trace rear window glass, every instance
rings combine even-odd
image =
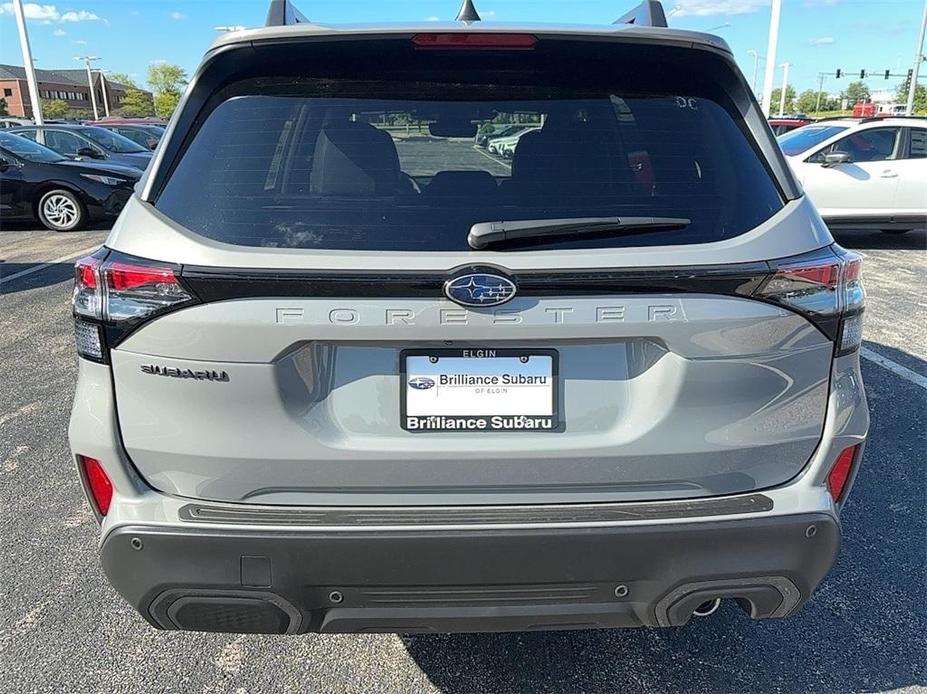
[[[178,223],[206,237],[237,245],[288,248],[411,251],[468,251],[467,232],[474,223],[610,216],[658,216],[691,219],[687,228],[628,234],[544,238],[511,249],[592,248],[713,242],[739,235],[759,225],[783,206],[780,192],[734,116],[713,100],[687,94],[629,93],[604,87],[575,97],[547,88],[511,88],[517,99],[506,96],[504,87],[486,86],[444,94],[442,84],[407,86],[302,80],[297,94],[279,93],[280,89],[254,88],[222,100],[208,115],[160,193],[155,206]]]

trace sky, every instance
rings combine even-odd
[[[90,54],[100,57],[95,66],[126,74],[143,83],[149,64],[162,61],[178,64],[192,74],[220,25],[261,26],[264,21],[269,0],[65,0],[25,4],[35,66],[47,69],[81,66],[73,57]],[[789,82],[799,91],[817,87],[819,73],[827,73],[823,89],[831,94],[840,91],[864,69],[879,76],[866,78],[871,91],[897,87],[912,64],[925,0],[784,0],[777,63],[790,62]],[[665,0],[670,26],[715,32],[727,41],[749,81],[753,81],[754,59],[749,50],[757,50],[761,58],[757,87],[761,89],[770,15],[769,0]],[[461,0],[294,0],[298,8],[312,20],[320,23],[441,20],[454,18]],[[639,0],[473,0],[483,19],[504,22],[610,23]],[[0,0],[0,63],[23,64],[11,3]],[[903,76],[885,80],[882,75],[886,69]],[[837,67],[853,77],[834,78]],[[776,68],[776,86],[782,81],[782,69]],[[922,81],[927,81],[927,64],[921,71]]]

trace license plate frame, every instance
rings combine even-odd
[[[555,349],[527,347],[523,348],[501,348],[475,346],[456,348],[419,348],[402,350],[399,355],[400,367],[400,425],[403,430],[414,434],[463,433],[473,434],[486,433],[551,433],[562,432],[564,428],[560,410],[559,352]],[[409,374],[409,357],[435,357],[439,360],[443,358],[468,359],[480,362],[509,358],[537,357],[550,359],[549,370],[551,397],[550,414],[533,414],[519,415],[490,413],[486,414],[459,414],[411,415],[415,420],[432,417],[443,418],[442,422],[446,425],[448,419],[486,419],[485,427],[470,428],[457,426],[428,426],[422,427],[410,426],[410,418],[408,414]],[[522,418],[548,423],[541,426],[494,426],[493,416],[505,419]]]

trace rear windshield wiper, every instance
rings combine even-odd
[[[476,223],[470,229],[467,240],[471,248],[479,250],[493,244],[521,239],[534,239],[558,236],[572,236],[613,232],[645,233],[651,231],[683,228],[691,224],[691,219],[668,217],[591,217],[587,218],[572,218],[487,222]]]

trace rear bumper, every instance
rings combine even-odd
[[[113,585],[153,625],[160,628],[255,633],[350,632],[453,632],[682,625],[699,603],[716,597],[735,598],[755,618],[784,617],[797,611],[832,567],[840,545],[839,520],[827,512],[724,520],[625,524],[599,527],[523,527],[508,529],[293,530],[123,525],[106,534],[101,550],[104,569]]]

